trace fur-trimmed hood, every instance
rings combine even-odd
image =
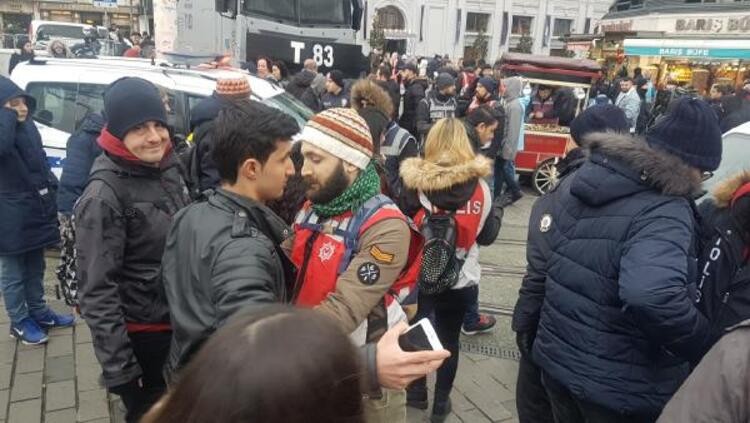
[[[403,161],[400,168],[400,174],[407,188],[419,190],[425,192],[431,192],[445,190],[449,189],[454,186],[473,180],[487,176],[490,172],[490,161],[483,156],[477,155],[474,160],[458,165],[447,167],[426,160],[422,158],[411,158]]]
[[[616,133],[589,133],[581,144],[590,150],[591,154],[589,161],[577,172],[571,186],[572,193],[587,204],[599,205],[646,190],[655,189],[665,195],[693,198],[701,194],[701,175],[677,157],[648,145],[643,139]]]
[[[393,103],[391,97],[383,88],[373,81],[364,79],[355,83],[351,89],[351,107],[357,111],[368,105],[376,108],[387,116],[392,116],[393,112]]]
[[[731,202],[734,197],[736,192],[743,186],[750,183],[750,170],[744,170],[718,183],[712,191],[713,198],[714,198],[716,207],[721,208],[725,208],[729,207]]]

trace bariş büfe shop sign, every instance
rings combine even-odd
[[[742,17],[716,18],[693,18],[677,19],[675,22],[675,32],[694,32],[713,33],[750,33],[750,15]]]

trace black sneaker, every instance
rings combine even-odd
[[[504,194],[502,199],[501,202],[501,206],[503,207],[507,207],[515,203],[523,197],[523,195],[520,191],[516,193],[508,193]]]
[[[485,333],[491,331],[496,324],[496,319],[492,316],[480,314],[479,319],[475,324],[468,325],[464,324],[462,327],[461,332],[465,335],[470,336]]]
[[[410,407],[422,410],[428,410],[428,403],[427,392],[426,387],[408,387],[407,390],[406,403],[408,407]]]
[[[436,400],[433,406],[432,414],[430,418],[430,423],[443,423],[452,411],[452,404],[449,396],[446,400],[442,401]]]

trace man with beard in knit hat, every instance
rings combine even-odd
[[[293,301],[297,306],[312,307],[329,316],[359,345],[379,340],[386,330],[415,312],[416,299],[415,284],[419,266],[418,254],[423,242],[418,232],[394,203],[380,192],[380,180],[373,163],[373,141],[366,123],[353,109],[334,108],[314,116],[301,132],[302,152],[305,160],[301,173],[307,185],[307,201],[294,223],[294,236],[288,242],[292,260],[299,270],[293,293]],[[404,422],[406,417],[404,392],[371,387],[366,390],[365,413],[367,421]]]

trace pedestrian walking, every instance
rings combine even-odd
[[[442,345],[451,352],[451,356],[438,371],[431,417],[431,422],[443,422],[452,409],[450,396],[458,365],[458,344],[461,328],[468,305],[475,299],[481,274],[478,245],[491,245],[498,235],[502,217],[502,209],[493,206],[492,197],[489,187],[483,179],[490,171],[490,161],[474,152],[462,121],[453,118],[437,121],[428,135],[424,149],[424,158],[411,158],[402,163],[401,174],[407,187],[418,190],[422,207],[415,217],[415,222],[424,232],[436,215],[451,217],[456,232],[453,244],[455,257],[448,258],[458,264],[458,275],[452,286],[446,285],[440,291],[427,293],[420,290],[416,320],[434,315],[435,329]],[[408,389],[408,404],[416,408],[428,409],[426,378],[414,382]],[[432,263],[430,256],[424,256],[425,263]]]
[[[338,70],[333,70],[327,74],[325,90],[326,90],[321,99],[322,110],[326,110],[332,108],[348,107],[348,94],[345,90],[344,74]]]
[[[533,362],[541,368],[542,380],[550,399],[555,422],[652,422],[689,373],[690,363],[697,363],[708,348],[710,331],[708,322],[695,306],[697,241],[693,200],[700,191],[702,172],[716,169],[721,159],[721,133],[709,105],[699,99],[685,98],[675,103],[672,110],[642,139],[614,133],[591,134],[586,139],[591,152],[587,161],[549,193],[545,209],[530,222],[530,228],[544,234],[542,243],[548,244],[550,261],[543,260],[544,296],[532,352]]]
[[[85,189],[74,209],[80,310],[92,333],[95,353],[102,368],[105,385],[110,392],[120,396],[126,408],[126,421],[135,423],[162,394],[166,387],[162,373],[172,336],[168,309],[161,274],[161,261],[168,229],[174,215],[189,203],[188,193],[174,155],[167,125],[166,111],[157,87],[143,79],[127,77],[113,82],[105,92],[104,105],[107,122],[97,142],[105,152],[95,160]]]
[[[527,265],[513,314],[512,328],[516,334],[516,342],[521,354],[516,389],[516,406],[520,423],[550,423],[554,422],[550,401],[542,382],[541,371],[534,361],[532,351],[545,295],[545,282],[549,265],[552,258],[550,243],[551,232],[541,230],[537,224],[550,209],[554,200],[553,194],[547,193],[537,200],[532,207],[526,252]],[[566,178],[580,168],[586,161],[588,155],[586,137],[591,134],[609,131],[616,133],[627,134],[630,130],[623,111],[612,105],[595,105],[582,112],[571,124],[570,130],[573,141],[579,146],[570,151],[557,167],[560,180]]]
[[[279,246],[291,234],[289,227],[264,204],[282,196],[287,179],[294,175],[294,167],[290,157],[291,137],[300,130],[292,117],[261,104],[246,99],[220,111],[215,121],[212,155],[221,183],[205,201],[192,204],[176,217],[166,239],[162,270],[174,333],[167,369],[171,377],[187,364],[206,339],[240,309],[256,309],[271,304],[289,301],[293,267]]]
[[[421,238],[392,200],[380,194],[381,184],[373,162],[373,143],[367,124],[353,109],[338,109],[321,112],[311,119],[301,133],[304,161],[302,172],[308,187],[306,203],[294,224],[294,236],[287,243],[292,260],[299,270],[293,293],[293,304],[304,307],[312,307],[333,319],[359,345],[378,341],[386,331],[415,312],[416,298],[414,287],[419,267],[418,255],[421,248]],[[364,402],[367,421],[397,422],[406,420],[404,391],[377,389],[367,393],[369,399]]]
[[[399,125],[411,133],[415,138],[419,138],[419,133],[417,129],[417,108],[420,102],[425,96],[426,84],[425,80],[418,79],[417,67],[414,63],[408,62],[399,65],[399,70],[404,88],[402,114],[399,121]]]
[[[638,94],[632,78],[626,77],[621,79],[620,84],[620,92],[617,97],[615,103],[616,106],[622,109],[631,125],[631,133],[635,132],[637,120],[640,112],[641,99]]]
[[[11,75],[16,66],[20,63],[25,62],[31,60],[35,57],[33,46],[30,40],[26,37],[20,37],[17,42],[16,46],[19,50],[18,52],[14,52],[11,56],[9,62],[8,75]]]
[[[513,204],[523,197],[520,186],[516,178],[515,165],[515,159],[519,146],[523,145],[525,112],[525,107],[522,102],[523,92],[523,81],[518,77],[502,79],[503,95],[505,106],[505,130],[500,153],[494,163],[494,197],[502,196],[504,208]]]
[[[105,124],[104,118],[98,113],[91,113],[84,118],[78,130],[71,135],[66,144],[66,158],[63,164],[63,168],[56,200],[57,204],[61,240],[60,263],[56,271],[56,275],[60,286],[60,291],[66,303],[71,306],[78,306],[77,267],[75,249],[75,228],[73,218],[74,206],[86,187],[90,171],[96,158],[101,154],[102,150],[98,144],[97,140]]]
[[[55,202],[55,194],[58,183],[49,166],[40,135],[31,117],[35,111],[36,101],[7,78],[0,76],[0,180],[0,281],[6,311],[10,320],[10,335],[28,345],[46,343],[48,338],[46,332],[49,328],[70,326],[74,324],[74,316],[67,314],[56,314],[45,303],[43,282],[45,268],[44,249],[57,245],[60,239],[57,224],[57,210]]]
[[[434,88],[428,93],[426,98],[422,99],[417,106],[416,119],[417,129],[419,133],[421,142],[423,143],[431,127],[439,120],[445,118],[451,118],[456,116],[457,101],[456,100],[456,84],[454,79],[449,73],[440,73],[435,80]]]

